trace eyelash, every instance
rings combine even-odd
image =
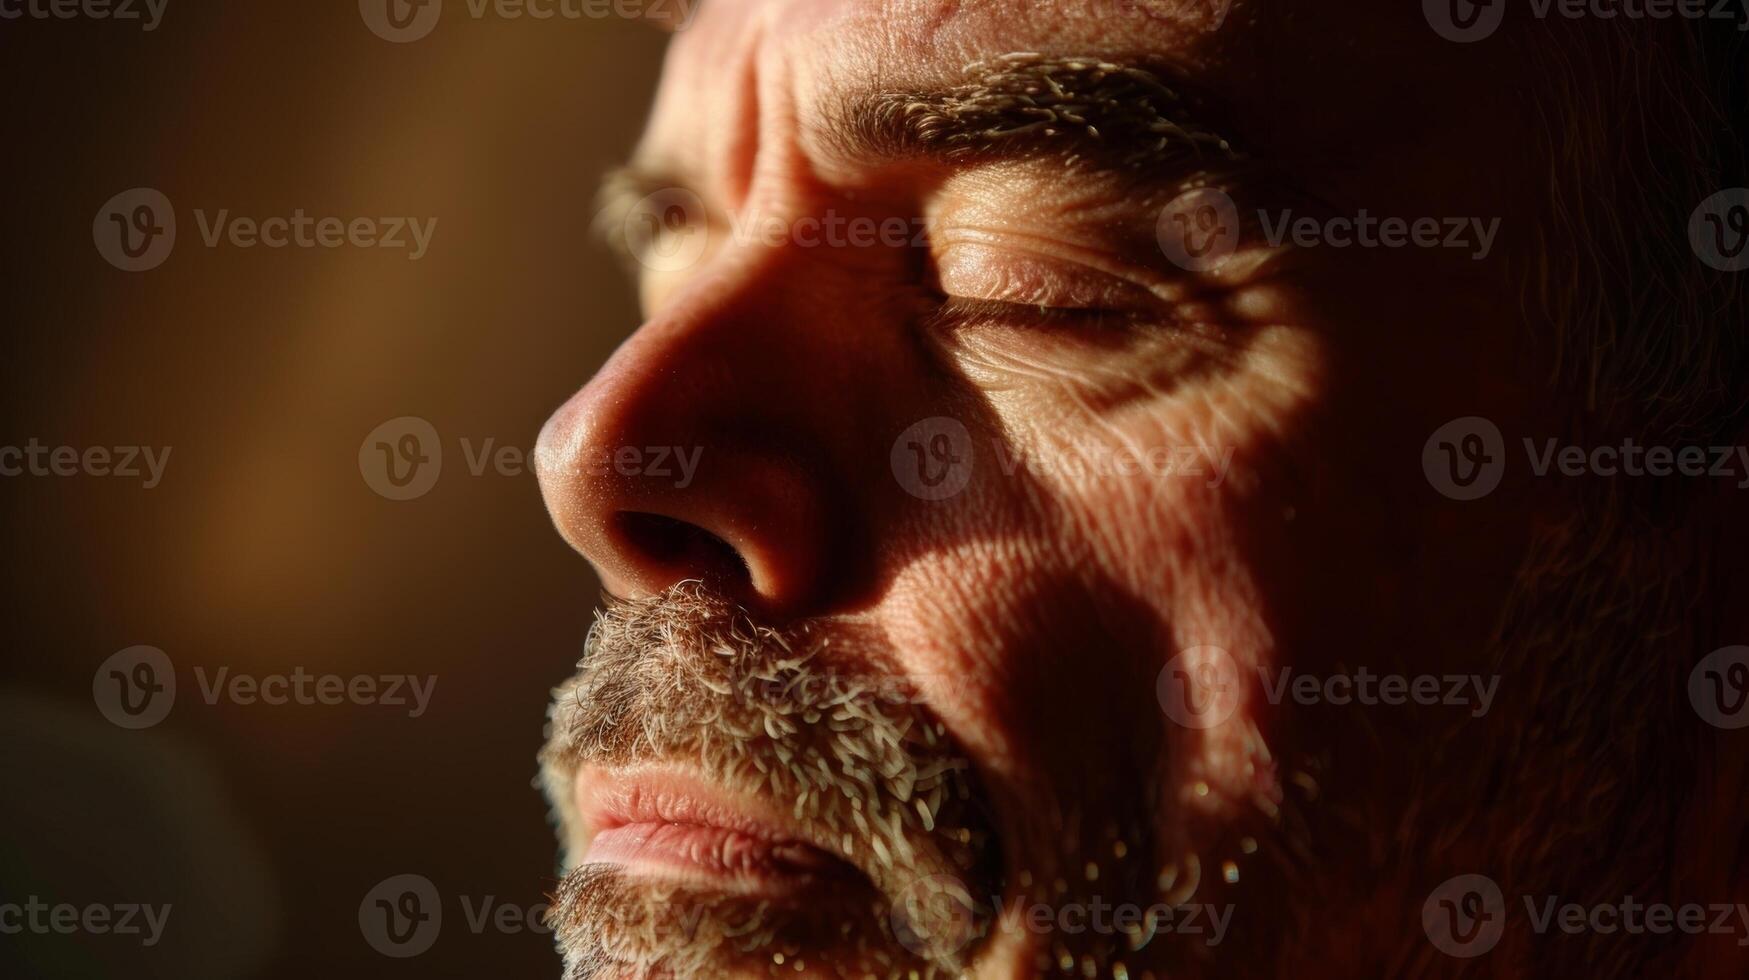
[[[993,325],[1072,330],[1121,329],[1133,326],[1137,320],[1137,313],[1129,311],[1092,307],[1054,307],[948,295],[942,295],[927,318],[926,327],[944,331]]]

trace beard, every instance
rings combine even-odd
[[[1644,903],[1719,902],[1732,891],[1684,862],[1683,850],[1708,733],[1686,704],[1685,680],[1693,659],[1707,648],[1695,627],[1709,596],[1688,567],[1694,543],[1660,528],[1639,528],[1626,508],[1580,501],[1573,518],[1539,528],[1529,542],[1479,667],[1500,678],[1498,700],[1485,718],[1453,717],[1444,728],[1410,727],[1411,716],[1363,714],[1349,720],[1324,766],[1326,798],[1315,808],[1295,874],[1298,892],[1279,923],[1278,961],[1323,964],[1331,976],[1508,977],[1564,976],[1619,977],[1708,975],[1695,970],[1696,939],[1673,930],[1667,935],[1634,934],[1625,929],[1568,935],[1555,928],[1537,934],[1527,903],[1540,910],[1551,898],[1589,908],[1633,900]],[[1450,957],[1431,944],[1422,916],[1444,881],[1459,875],[1484,875],[1500,889],[1505,929],[1496,943],[1473,959]],[[1390,772],[1388,788],[1353,777],[1370,763]]]
[[[987,803],[968,759],[900,677],[871,638],[845,627],[814,624],[786,631],[756,625],[742,612],[688,582],[652,599],[612,602],[597,618],[578,674],[556,691],[541,775],[565,837],[568,870],[557,889],[549,917],[565,959],[567,980],[597,977],[692,977],[813,964],[847,976],[952,977],[962,970],[991,909],[975,897],[999,892],[999,854]],[[669,765],[686,767],[714,786],[784,807],[802,831],[800,837],[836,867],[792,899],[747,896],[631,876],[615,865],[589,862],[576,797],[579,772]]]
[[[1423,902],[1439,883],[1457,874],[1488,874],[1518,909],[1524,895],[1595,904],[1631,895],[1642,901],[1681,900],[1668,888],[1683,794],[1694,782],[1693,755],[1668,748],[1696,741],[1665,646],[1679,647],[1698,591],[1643,569],[1680,565],[1675,554],[1617,525],[1579,520],[1543,530],[1527,547],[1517,582],[1506,598],[1485,665],[1502,678],[1500,701],[1486,719],[1453,718],[1445,731],[1412,714],[1330,714],[1323,738],[1301,729],[1283,763],[1287,796],[1260,813],[1172,841],[1159,839],[1181,781],[1166,764],[1177,750],[1170,741],[1138,748],[1124,761],[1109,740],[1147,741],[1102,723],[1078,732],[1069,717],[1044,714],[1044,740],[1077,759],[1085,784],[1014,818],[1022,830],[1048,825],[1053,833],[1015,835],[1003,855],[989,796],[970,761],[894,666],[879,639],[833,622],[773,630],[691,584],[647,600],[610,603],[593,628],[579,674],[557,690],[541,764],[570,860],[550,914],[570,979],[763,975],[799,963],[832,977],[961,977],[1004,914],[1002,894],[1063,908],[1092,896],[1149,903],[1223,900],[1243,907],[1227,945],[1218,950],[1143,923],[1137,936],[1054,935],[1034,961],[1037,975],[1152,967],[1170,976],[1263,975],[1290,961],[1309,975],[1516,974],[1528,963],[1558,974],[1585,962],[1600,976],[1629,976],[1682,957],[1684,940],[1602,934],[1549,943],[1515,921],[1494,953],[1479,961],[1446,958],[1429,943],[1421,919]],[[683,764],[735,792],[792,806],[809,839],[852,872],[794,901],[772,901],[635,878],[610,865],[588,863],[575,790],[580,769]],[[1132,808],[1115,833],[1078,818],[1114,808]],[[1113,841],[1125,843],[1137,880],[1114,881]],[[1221,882],[1221,871],[1246,862],[1245,891]],[[1099,882],[1077,881],[1081,860],[1103,860]],[[1067,688],[1046,683],[1023,700],[1043,704]],[[1387,784],[1359,777],[1365,770],[1392,773]]]
[[[1002,847],[990,787],[877,637],[845,624],[822,620],[785,630],[757,624],[744,612],[689,582],[648,600],[611,600],[596,618],[578,674],[556,690],[541,771],[567,855],[548,919],[565,960],[565,979],[763,976],[811,968],[810,977],[959,978],[996,935],[1031,934],[1023,955],[1036,972],[1143,976],[1144,963],[1177,977],[1208,976],[1230,913],[1237,860],[1264,845],[1252,861],[1279,860],[1270,833],[1285,815],[1275,800],[1244,814],[1196,820],[1182,801],[1200,777],[1164,764],[1172,756],[1152,682],[1115,670],[1087,671],[1075,657],[1058,656],[1046,676],[1010,685],[1029,710],[1027,741],[1050,780],[1021,795]],[[848,870],[786,902],[641,877],[588,857],[591,841],[579,801],[588,799],[590,772],[682,765],[737,796],[781,804],[804,831],[797,836]],[[1028,926],[1029,915],[1063,923],[1104,910],[1109,928]],[[1157,719],[1152,736],[1110,719]],[[1087,704],[1104,704],[1100,718],[1089,718]]]

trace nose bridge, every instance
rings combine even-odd
[[[708,578],[745,603],[792,612],[822,599],[837,579],[857,570],[856,540],[866,540],[867,495],[882,488],[869,475],[884,458],[866,435],[886,428],[877,418],[888,413],[905,370],[903,327],[879,309],[855,301],[867,287],[807,249],[763,246],[734,247],[685,285],[613,355],[596,376],[549,420],[539,440],[536,461],[544,494],[559,530],[598,568],[609,591],[623,595],[649,594],[687,578]]]
[[[599,423],[630,438],[653,432],[721,443],[756,437],[753,428],[796,437],[803,423],[828,418],[836,411],[852,411],[858,401],[854,388],[846,387],[854,365],[878,359],[897,338],[881,336],[897,328],[872,309],[854,304],[857,283],[801,248],[742,243],[734,245],[682,289],[625,342],[581,394],[592,399]]]

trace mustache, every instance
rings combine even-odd
[[[813,949],[813,961],[861,976],[954,976],[963,969],[993,910],[971,898],[997,892],[1001,858],[989,806],[971,762],[892,659],[882,638],[843,623],[811,622],[781,628],[765,625],[696,583],[684,583],[649,599],[612,600],[598,613],[576,675],[554,691],[546,747],[541,751],[542,781],[557,816],[568,862],[549,915],[571,977],[722,975],[730,963],[758,963],[763,975],[776,952],[791,958]],[[577,863],[587,843],[574,796],[577,774],[584,769],[616,770],[649,765],[683,765],[711,783],[786,809],[805,842],[859,872],[867,887],[843,890],[835,907],[803,907],[636,881],[610,867]]]

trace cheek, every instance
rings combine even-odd
[[[1031,593],[1018,581],[965,597],[964,604],[977,609],[984,595],[1033,594],[1025,622],[1031,636],[1010,639],[1008,650],[1025,650],[1041,636],[1056,637],[1057,654],[1085,670],[1106,672],[1117,680],[1107,687],[1069,678],[1057,690],[1089,696],[1083,705],[1135,740],[1156,742],[1163,750],[1154,761],[1160,785],[1183,810],[1216,814],[1249,809],[1276,796],[1276,771],[1265,737],[1272,721],[1260,678],[1283,663],[1276,630],[1281,611],[1297,601],[1261,564],[1287,547],[1297,490],[1292,435],[1316,398],[1317,351],[1310,341],[1285,333],[1234,358],[1233,370],[1154,398],[1133,398],[1097,414],[1086,408],[1057,413],[1058,424],[1031,429],[1013,453],[1011,479],[1048,504],[1039,540],[1025,550],[1035,564],[994,567],[987,575],[1063,585],[1055,595]],[[1217,650],[1226,721],[1206,726],[1174,716],[1176,673],[1211,678],[1210,665],[1195,659]],[[999,607],[982,620],[1002,622]]]
[[[1096,415],[1088,409],[1067,414],[1059,424],[1037,431],[1026,457],[1040,490],[1063,516],[1055,523],[1059,550],[1094,566],[1106,578],[1156,609],[1164,628],[1156,653],[1170,656],[1188,646],[1217,644],[1248,664],[1268,663],[1272,651],[1266,606],[1282,597],[1268,594],[1257,567],[1284,548],[1303,484],[1300,426],[1316,402],[1316,348],[1305,336],[1285,333],[1234,354],[1228,368],[1154,397],[1133,397]]]
[[[1196,460],[1187,453],[1144,454],[1133,466],[1108,457],[1109,475],[1031,476],[1027,493],[1050,495],[1050,516],[1010,536],[990,535],[922,555],[902,569],[880,613],[884,631],[909,675],[992,774],[1024,791],[1036,805],[1039,792],[1073,800],[1135,800],[1145,785],[1159,786],[1178,810],[1216,814],[1252,807],[1258,795],[1274,796],[1274,777],[1253,716],[1256,668],[1276,660],[1265,602],[1232,538],[1227,483],[1215,470],[1222,458]],[[1181,724],[1161,700],[1183,651],[1215,646],[1231,659],[1236,702],[1229,721],[1207,729]]]
[[[1259,678],[1282,661],[1274,628],[1276,597],[1267,593],[1239,536],[1238,514],[1256,506],[1229,483],[1216,484],[1181,471],[1115,480],[1084,497],[1086,526],[1100,529],[1090,534],[1113,578],[1146,603],[1160,625],[1152,645],[1133,653],[1146,666],[1148,690],[1154,699],[1152,723],[1163,727],[1170,754],[1159,762],[1162,787],[1180,810],[1220,816],[1252,808],[1258,796],[1275,797],[1275,770],[1263,734],[1270,721]],[[1234,452],[1231,465],[1244,465],[1244,453]]]
[[[878,614],[892,646],[944,716],[1022,815],[1057,802],[1072,808],[1106,808],[1113,823],[1212,819],[1265,809],[1280,797],[1275,767],[1261,732],[1269,725],[1258,672],[1279,662],[1272,596],[1257,573],[1257,529],[1291,505],[1293,480],[1282,478],[1284,448],[1314,394],[1316,350],[1285,330],[1220,358],[1217,367],[1168,385],[1133,380],[1091,391],[1102,375],[1084,371],[1028,372],[1024,379],[1009,368],[1021,357],[1011,346],[983,345],[984,397],[1002,438],[976,435],[976,472],[967,493],[895,574]],[[1203,677],[1195,652],[1214,648],[1225,658],[1226,712],[1216,725],[1189,724],[1173,715],[1174,667]],[[1140,380],[1150,373],[1111,357],[1102,374]]]

